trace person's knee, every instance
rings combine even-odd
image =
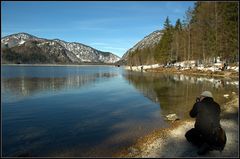
[[[188,130],[185,134],[185,137],[188,138],[189,138],[190,134]]]
[[[190,130],[185,133],[186,140],[187,139],[189,141],[191,141],[194,135],[193,130],[193,129]]]
[[[186,138],[189,142],[200,143],[202,139],[200,132],[199,132],[194,128],[190,130],[185,133],[185,136]]]

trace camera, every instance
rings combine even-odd
[[[196,102],[200,102],[200,97],[197,97],[196,100]]]

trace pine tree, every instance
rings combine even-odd
[[[180,19],[177,19],[174,29],[173,38],[172,45],[174,53],[175,61],[177,61],[181,58],[179,58],[180,52],[180,43],[181,45],[180,38],[181,34],[180,34],[182,30],[182,25]]]
[[[171,61],[172,59],[172,46],[171,46],[173,38],[173,28],[168,17],[167,17],[164,23],[164,31],[161,39],[157,47],[157,52],[155,54],[155,59],[159,62],[163,63],[167,64],[166,63]]]
[[[167,17],[164,23],[163,35],[160,41],[157,45],[152,48],[147,48],[140,50],[135,50],[129,57],[130,63],[137,65],[147,63],[159,62],[160,63],[166,63],[175,60],[179,61],[182,60],[197,60],[201,63],[215,62],[213,59],[219,56],[227,62],[236,62],[239,60],[238,47],[238,2],[196,2],[193,9],[189,8],[186,12],[186,16],[182,22],[178,18],[174,27],[171,24],[169,17]]]

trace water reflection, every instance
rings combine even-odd
[[[97,81],[98,80],[104,78],[109,78],[117,76],[119,74],[113,73],[94,73],[96,74],[75,75],[70,75],[63,77],[48,78],[44,77],[41,78],[37,77],[26,77],[22,76],[17,78],[3,78],[2,81],[2,92],[3,98],[5,102],[15,101],[17,99],[22,99],[23,97],[32,96],[39,93],[44,92],[59,92],[63,90],[72,89],[78,89],[83,87],[84,86],[90,85]]]
[[[215,78],[211,78],[191,76],[181,75],[176,74],[174,75],[150,73],[144,73],[128,72],[123,76],[142,93],[147,97],[153,101],[160,104],[163,115],[170,113],[177,113],[181,117],[189,117],[188,113],[194,103],[196,98],[202,91],[207,90],[211,91],[214,95],[214,99],[221,104],[227,100],[222,96],[225,94],[230,94],[238,91],[238,81],[232,81],[231,79]]]
[[[120,69],[111,67],[8,67],[3,69],[2,86],[3,104],[3,156],[17,156],[23,153],[30,153],[30,156],[55,156],[64,157],[99,156],[101,157],[110,156],[121,147],[129,146],[140,137],[156,129],[169,126],[167,122],[161,116],[170,113],[177,113],[180,117],[184,117],[192,106],[196,96],[204,89],[212,90],[217,101],[224,100],[223,93],[230,93],[237,90],[238,85],[234,85],[235,81],[218,79],[223,82],[215,82],[219,85],[214,86],[213,79],[206,78],[197,78],[179,75],[144,74],[131,72],[124,72]]]

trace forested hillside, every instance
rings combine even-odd
[[[171,20],[167,17],[164,24],[163,34],[160,41],[153,47],[146,47],[143,49],[137,49],[129,54],[127,60],[128,65],[138,65],[158,63],[164,64],[176,61],[195,60],[199,63],[207,64],[215,62],[216,57],[220,57],[222,61],[226,61],[228,63],[233,63],[239,61],[238,48],[238,2],[196,2],[193,8],[189,8],[186,12],[184,20],[179,19],[175,22],[175,26],[171,24]]]

